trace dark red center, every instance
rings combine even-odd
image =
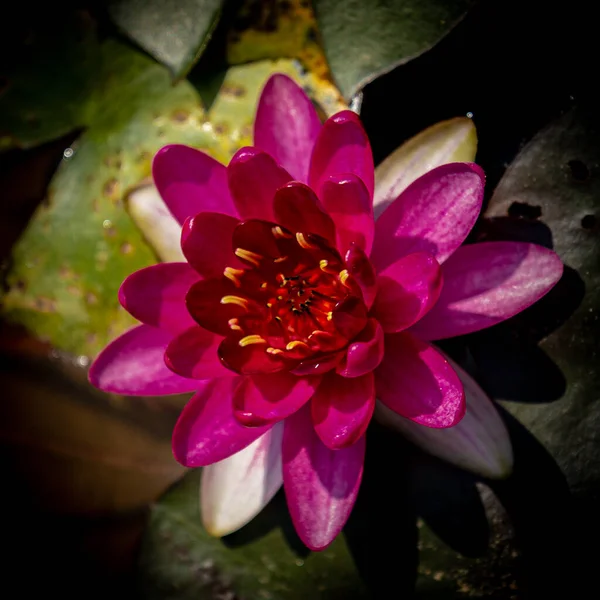
[[[365,325],[367,312],[359,288],[348,271],[338,252],[329,245],[325,239],[312,233],[292,232],[274,223],[256,220],[250,220],[237,225],[232,238],[236,264],[226,267],[222,278],[198,282],[188,293],[187,305],[191,315],[201,326],[226,336],[219,349],[220,358],[228,368],[241,373],[272,372],[295,369],[310,361],[321,360],[326,356],[340,353]]]

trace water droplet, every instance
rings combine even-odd
[[[63,158],[66,160],[68,160],[72,158],[74,154],[74,152],[73,148],[69,147],[63,151]]]
[[[466,113],[466,117],[470,119],[472,119],[474,115],[472,111],[471,113],[470,111]]]
[[[108,229],[112,227],[112,223],[109,219],[105,219],[103,222],[103,228]]]
[[[76,361],[79,366],[84,367],[88,366],[88,365],[90,361],[88,357],[84,355],[82,355],[78,357]]]
[[[300,559],[297,559],[295,562],[296,565],[300,567],[304,565],[304,560]]]

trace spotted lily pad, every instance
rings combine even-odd
[[[109,6],[109,14],[122,31],[157,60],[169,68],[176,79],[184,76],[199,58],[207,44],[218,21],[223,0],[112,0]]]
[[[149,57],[125,45],[109,40],[100,47],[101,62],[96,76],[107,85],[97,87],[88,107],[90,126],[71,148],[65,150],[64,159],[51,183],[46,200],[36,213],[13,252],[13,265],[7,279],[9,289],[2,300],[4,316],[26,327],[37,336],[52,343],[57,348],[79,355],[95,355],[105,344],[135,322],[118,305],[117,292],[120,284],[129,273],[157,261],[157,257],[125,209],[127,193],[149,178],[152,155],[164,144],[175,142],[202,148],[224,163],[241,146],[250,142],[253,117],[259,92],[272,72],[286,72],[303,82],[296,63],[290,60],[259,62],[230,69],[210,112],[205,112],[195,89],[186,81],[172,87],[168,71]],[[334,96],[334,87],[314,93],[326,105]]]
[[[220,597],[232,597],[278,600],[333,599],[356,600],[368,597],[355,569],[343,539],[339,537],[326,551],[311,554],[297,538],[288,515],[283,495],[279,494],[253,522],[238,532],[222,539],[211,538],[201,526],[198,503],[199,471],[191,473],[153,506],[149,524],[142,547],[139,568],[139,577],[145,599],[171,598],[207,600]]]
[[[473,0],[399,0],[367,2],[360,0],[348,0],[343,3],[332,0],[315,0],[318,27],[322,37],[326,55],[335,80],[346,97],[350,98],[365,85],[376,77],[417,56],[432,46],[457,23],[473,3]]]

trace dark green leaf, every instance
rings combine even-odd
[[[318,26],[321,32],[326,55],[335,79],[342,93],[349,98],[367,83],[381,74],[427,50],[452,28],[472,4],[474,0],[381,0],[366,2],[362,0],[348,0],[342,3],[335,0],[315,0]]]
[[[139,577],[147,600],[168,598],[172,599],[209,600],[218,597],[281,600],[358,600],[367,596],[341,536],[325,551],[311,554],[299,541],[291,525],[283,494],[279,494],[248,526],[224,539],[210,538],[200,524],[198,488],[200,472],[196,471],[189,475],[153,507],[149,526],[142,546]]]
[[[110,16],[123,32],[157,60],[169,68],[175,78],[182,78],[199,59],[210,38],[219,18],[223,0],[113,0],[109,7]]]

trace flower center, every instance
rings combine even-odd
[[[235,255],[242,264],[226,267],[221,283],[222,294],[214,298],[213,307],[214,318],[227,319],[226,337],[219,350],[223,363],[236,372],[251,373],[294,369],[309,360],[318,360],[329,354],[340,352],[366,324],[366,310],[359,287],[355,283],[338,252],[323,238],[315,234],[300,232],[293,233],[277,224],[253,219],[239,224],[234,231],[232,243]],[[188,307],[193,317],[202,324],[206,306],[196,303],[188,294]]]

